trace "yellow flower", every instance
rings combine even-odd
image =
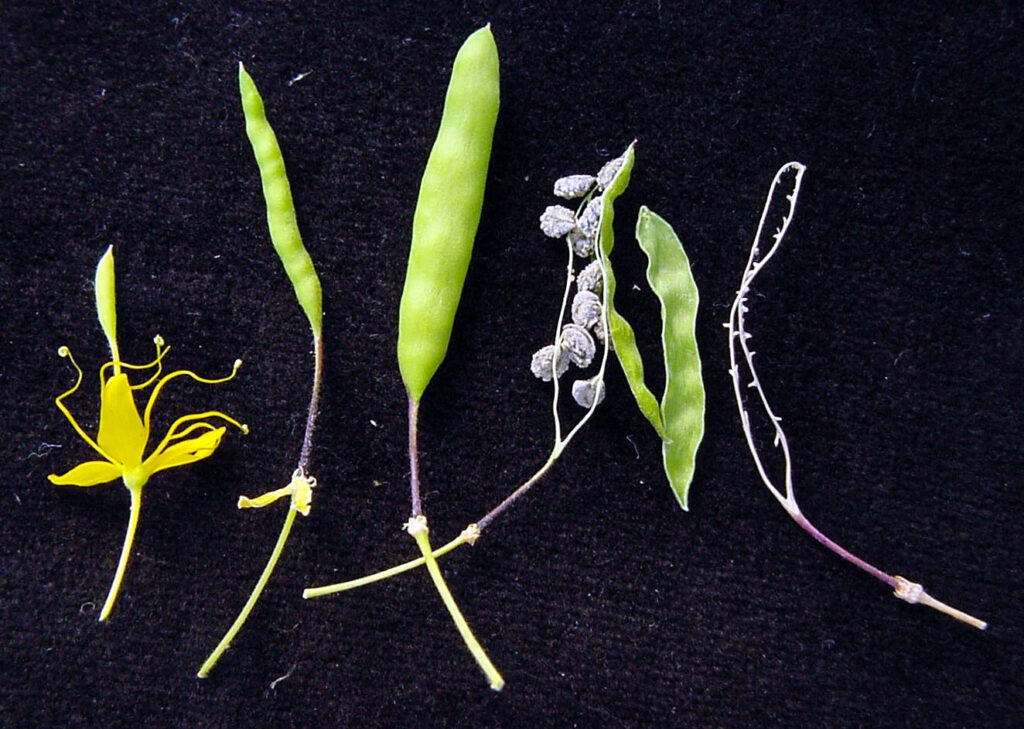
[[[203,418],[219,418],[247,433],[247,427],[231,417],[218,411],[210,411],[184,416],[176,420],[164,437],[148,457],[142,458],[150,435],[151,415],[158,396],[168,381],[184,376],[212,385],[233,379],[242,362],[237,359],[230,375],[219,379],[205,379],[188,370],[175,371],[161,378],[162,360],[170,347],[163,347],[163,339],[156,337],[157,357],[153,362],[142,366],[119,363],[122,368],[139,370],[156,367],[156,373],[142,384],[130,385],[127,374],[122,373],[107,377],[105,372],[116,363],[108,362],[100,369],[101,401],[98,435],[94,441],[81,427],[62,401],[77,390],[82,380],[82,372],[66,347],[59,349],[61,356],[69,358],[79,375],[75,386],[57,398],[56,403],[78,433],[104,460],[84,462],[63,475],[50,475],[49,480],[56,485],[91,486],[108,482],[121,477],[129,488],[141,488],[153,474],[162,470],[199,461],[211,455],[218,446],[226,428],[204,423]],[[156,382],[141,418],[134,400],[134,392],[148,387]],[[180,439],[201,429],[202,435],[185,440]]]
[[[127,535],[115,579],[100,617],[104,621],[112,609],[127,562],[140,510],[142,489],[152,475],[160,471],[205,459],[216,450],[226,430],[224,425],[216,426],[207,421],[214,419],[236,426],[244,433],[248,432],[247,426],[220,411],[207,411],[180,417],[172,424],[163,438],[146,457],[145,452],[150,438],[152,413],[159,395],[167,382],[184,376],[205,384],[216,384],[232,380],[243,362],[236,360],[230,374],[220,379],[207,379],[187,370],[178,370],[162,376],[162,361],[169,349],[159,336],[155,338],[156,358],[146,365],[133,365],[115,360],[105,363],[100,370],[100,411],[98,431],[95,440],[82,428],[64,403],[81,385],[83,374],[67,347],[61,347],[58,354],[69,359],[78,374],[76,385],[56,398],[56,404],[80,437],[103,458],[84,462],[61,475],[50,475],[49,480],[55,485],[88,487],[113,481],[120,477],[131,494],[131,513]],[[138,371],[154,368],[155,372],[142,383],[133,386],[122,369]],[[141,417],[135,402],[135,392],[151,387],[151,391]]]

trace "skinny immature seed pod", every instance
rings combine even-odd
[[[465,41],[455,60],[439,131],[423,176],[413,223],[412,243],[399,316],[398,358],[402,377],[412,401],[417,402],[445,356],[480,217],[493,136],[499,105],[499,61],[493,36],[488,25],[475,32]]]
[[[98,315],[99,321],[110,346],[115,374],[120,374],[121,368],[116,333],[116,302],[113,248],[111,244],[103,255],[97,267],[95,278],[95,291]]]
[[[266,117],[263,101],[253,80],[240,62],[239,67],[239,85],[247,132],[260,171],[267,211],[267,218],[272,242],[294,287],[298,300],[308,319],[315,338],[320,339],[322,330],[322,294],[320,282],[311,259],[302,242],[282,154],[274,132]]]

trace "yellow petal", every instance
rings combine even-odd
[[[220,427],[207,432],[197,437],[176,443],[164,449],[155,453],[146,460],[147,469],[150,474],[170,468],[189,464],[206,458],[212,454],[219,445],[226,428]]]
[[[101,395],[101,405],[99,429],[97,442],[104,451],[127,468],[131,468],[140,464],[148,437],[148,433],[137,410],[127,376],[122,373],[110,378],[104,386]]]
[[[57,485],[65,485],[87,487],[109,482],[119,478],[123,471],[121,467],[106,461],[86,461],[60,476],[52,474],[48,477],[50,482]]]
[[[286,486],[254,498],[250,498],[245,496],[239,496],[237,508],[261,508],[273,503],[282,498],[290,497],[293,491],[292,483]]]
[[[293,507],[304,516],[308,516],[311,508],[312,492],[312,488],[316,483],[315,479],[308,478],[303,475],[295,475],[291,484],[294,490]]]

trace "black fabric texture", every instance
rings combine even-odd
[[[3,423],[0,552],[0,725],[14,727],[323,727],[1018,726],[1024,701],[1021,446],[1024,114],[1022,20],[1019,4],[803,3],[600,1],[589,3],[67,3],[7,2],[0,6],[0,246]],[[409,514],[405,397],[395,358],[397,318],[419,180],[438,124],[451,63],[464,37],[490,21],[502,61],[502,100],[483,215],[448,356],[424,397],[420,428],[425,504],[435,545],[454,537],[542,464],[552,443],[549,387],[529,374],[530,354],[551,340],[565,275],[564,248],[537,228],[557,176],[593,172],[636,138],[636,166],[616,222],[620,307],[635,325],[653,389],[664,381],[657,345],[661,322],[631,230],[642,203],[672,222],[688,251],[702,296],[698,327],[708,411],[688,513],[681,512],[663,476],[659,444],[612,362],[605,403],[542,484],[493,525],[476,546],[446,555],[441,565],[466,616],[509,684],[499,695],[489,690],[423,571],[341,595],[303,602],[302,588],[362,575],[418,555],[401,526]],[[57,347],[71,346],[87,377],[70,405],[88,431],[96,429],[96,370],[108,353],[95,314],[92,277],[107,245],[115,245],[121,356],[145,361],[159,332],[171,346],[169,366],[221,375],[236,357],[246,361],[236,381],[216,387],[175,382],[158,403],[157,434],[177,415],[217,407],[250,424],[250,436],[230,432],[211,459],[152,477],[131,562],[112,620],[97,622],[128,520],[128,493],[117,483],[86,489],[52,487],[45,478],[93,457],[52,403],[75,377]],[[791,158],[808,165],[795,223],[752,298],[749,322],[763,383],[789,435],[802,510],[829,536],[880,568],[923,583],[931,594],[992,623],[984,633],[892,598],[887,587],[824,550],[793,523],[760,483],[743,437],[729,379],[725,323],[771,178]],[[236,499],[285,485],[298,457],[311,377],[310,332],[269,242],[258,174],[244,130],[236,83],[239,60],[253,73],[284,152],[302,233],[324,283],[326,375],[311,472],[319,480],[310,517],[299,517],[276,574],[245,628],[208,680],[194,674],[243,604],[276,540],[286,506],[239,512]]]

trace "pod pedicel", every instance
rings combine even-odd
[[[302,242],[282,154],[274,132],[266,117],[263,101],[253,80],[239,62],[239,86],[247,133],[259,168],[267,210],[267,219],[272,243],[294,288],[298,300],[309,321],[315,338],[320,339],[322,330],[322,293],[319,279],[311,259]]]
[[[398,358],[402,378],[411,400],[417,403],[446,354],[480,217],[493,136],[499,105],[499,63],[496,45],[489,26],[485,26],[468,37],[456,56],[447,93],[440,127],[422,179],[413,223],[412,242],[399,315]]]

